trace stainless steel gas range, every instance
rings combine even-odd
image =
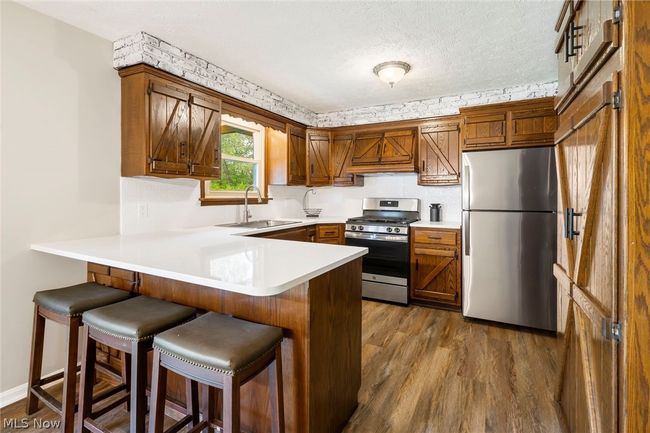
[[[364,297],[403,304],[408,304],[409,260],[409,224],[420,219],[420,200],[407,198],[365,198],[363,202],[363,216],[351,218],[346,221],[345,239],[347,245],[366,247],[370,252],[363,257],[362,272],[362,293]]]

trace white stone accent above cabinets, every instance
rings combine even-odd
[[[381,105],[334,112],[317,114],[317,123],[319,127],[333,127],[347,125],[355,125],[366,124],[458,114],[461,107],[482,105],[552,96],[557,95],[557,81],[544,83],[530,84],[453,96],[445,96],[436,98],[393,104]]]
[[[198,84],[249,103],[256,106],[308,125],[316,125],[316,113],[303,107],[205,60],[144,32],[120,39],[114,42],[113,68],[121,68],[139,63],[144,63],[168,72]]]
[[[326,113],[317,113],[286,99],[279,95],[238,76],[206,60],[187,52],[145,32],[140,32],[134,35],[122,38],[114,42],[113,66],[117,69],[139,63],[143,63],[156,67],[193,82],[310,126],[321,127],[334,127],[423,118],[435,116],[459,114],[459,107],[482,105],[503,102],[529,99],[557,95],[557,82],[535,83],[452,96],[446,96],[394,104],[380,105]]]

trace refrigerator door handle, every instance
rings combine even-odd
[[[470,167],[464,162],[463,169],[463,177],[462,181],[463,189],[463,209],[469,209],[470,199]]]
[[[470,213],[468,212],[464,212],[463,215],[463,219],[464,237],[463,241],[464,245],[464,255],[469,257],[470,253]]]

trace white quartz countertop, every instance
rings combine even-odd
[[[368,252],[367,248],[269,239],[246,236],[267,231],[280,230],[314,224],[341,223],[346,219],[336,218],[324,218],[304,219],[283,218],[281,219],[299,221],[294,224],[260,230],[256,230],[228,227],[212,227],[134,235],[118,235],[98,238],[31,244],[33,250],[79,260],[101,264],[253,296],[271,296],[281,293],[364,255]]]
[[[434,228],[456,229],[460,229],[461,225],[460,221],[443,221],[439,222],[425,221],[419,221],[410,224],[410,227]]]

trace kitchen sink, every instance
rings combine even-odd
[[[236,223],[222,224],[218,226],[225,227],[233,227],[252,228],[256,228],[260,229],[286,225],[299,223],[302,221],[278,220],[256,220],[258,221],[253,221]]]

